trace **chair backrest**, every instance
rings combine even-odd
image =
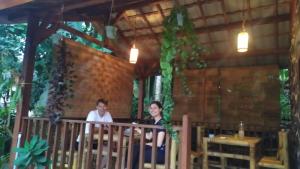
[[[179,150],[177,141],[174,139],[173,138],[171,142],[170,157],[170,167],[171,169],[175,169],[176,167],[176,163],[177,159],[178,151]]]
[[[197,134],[197,151],[202,151],[203,149],[203,143],[204,131],[204,127],[202,126],[197,126],[196,130]]]
[[[171,139],[170,152],[170,169],[176,169],[177,159],[179,150],[179,146],[178,145],[177,140],[173,139],[170,137],[168,138]],[[156,168],[159,169],[165,169],[165,164],[156,164]],[[145,163],[144,166],[144,168],[151,168],[151,163]]]
[[[278,133],[279,141],[277,157],[281,162],[284,166],[284,168],[288,169],[289,168],[288,145],[288,132],[283,130],[282,130]]]

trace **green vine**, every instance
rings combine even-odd
[[[170,16],[166,17],[163,23],[164,29],[161,50],[160,66],[162,72],[163,98],[162,98],[164,110],[164,120],[166,129],[174,136],[175,133],[172,128],[171,119],[171,115],[173,111],[174,103],[172,96],[172,89],[173,73],[175,72],[180,79],[183,90],[186,95],[190,95],[192,93],[188,87],[187,81],[184,72],[185,69],[190,68],[202,68],[206,66],[206,65],[201,56],[205,51],[204,47],[199,43],[198,37],[194,30],[193,22],[189,20],[187,10],[185,7],[179,6],[172,9]],[[182,16],[182,24],[180,24],[178,20]],[[178,14],[180,16],[178,19]]]
[[[49,117],[51,122],[55,124],[60,121],[60,119],[63,114],[65,110],[65,108],[69,108],[71,106],[65,102],[66,99],[71,98],[74,96],[73,84],[76,79],[76,75],[74,73],[74,64],[71,62],[66,60],[71,56],[70,50],[67,46],[65,41],[63,39],[60,44],[55,48],[55,59],[53,63],[54,67],[52,71],[52,77],[50,81],[50,85],[48,97],[47,105],[45,110]]]

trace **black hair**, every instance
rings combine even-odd
[[[102,103],[106,105],[107,106],[108,105],[108,101],[103,98],[101,98],[97,100],[96,105],[96,106],[100,103]]]
[[[152,101],[150,105],[155,104],[156,105],[161,109],[162,109],[162,105],[160,101]]]

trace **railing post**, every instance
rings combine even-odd
[[[187,114],[186,114],[184,115],[183,116],[183,120],[181,136],[181,150],[180,167],[178,168],[185,169],[189,169],[190,167],[190,162],[191,144],[191,123],[189,118]]]

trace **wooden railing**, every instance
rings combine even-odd
[[[123,123],[111,123],[89,122],[78,120],[70,120],[64,119],[55,125],[50,123],[48,118],[28,118],[23,118],[20,132],[22,136],[21,135],[20,146],[24,145],[24,141],[29,139],[34,135],[38,135],[42,138],[47,140],[50,148],[46,153],[46,156],[52,160],[52,168],[59,168],[84,168],[88,169],[95,168],[101,168],[103,162],[102,157],[107,156],[106,164],[106,168],[111,168],[113,164],[116,169],[123,168],[131,168],[132,164],[137,161],[132,161],[132,156],[134,144],[140,144],[139,169],[144,168],[144,157],[145,135],[146,131],[153,131],[152,145],[157,146],[157,141],[156,137],[157,130],[163,128],[160,126]],[[183,127],[177,127],[182,143],[179,148],[181,153],[180,161],[176,164],[181,166],[179,167],[189,168],[189,157],[185,157],[190,151],[190,141],[187,135],[190,131],[188,117],[184,117]],[[170,168],[170,158],[171,136],[167,133],[166,135],[165,168]],[[139,138],[135,139],[134,132],[130,132],[127,136],[124,135],[125,129],[133,131],[138,126],[141,130],[141,134]],[[156,169],[156,147],[152,148],[151,168]],[[96,135],[97,137],[97,148],[93,147],[93,142]],[[89,133],[85,135],[85,128],[89,123]],[[78,144],[78,149],[74,149],[77,142]],[[128,159],[125,161],[125,155]]]

